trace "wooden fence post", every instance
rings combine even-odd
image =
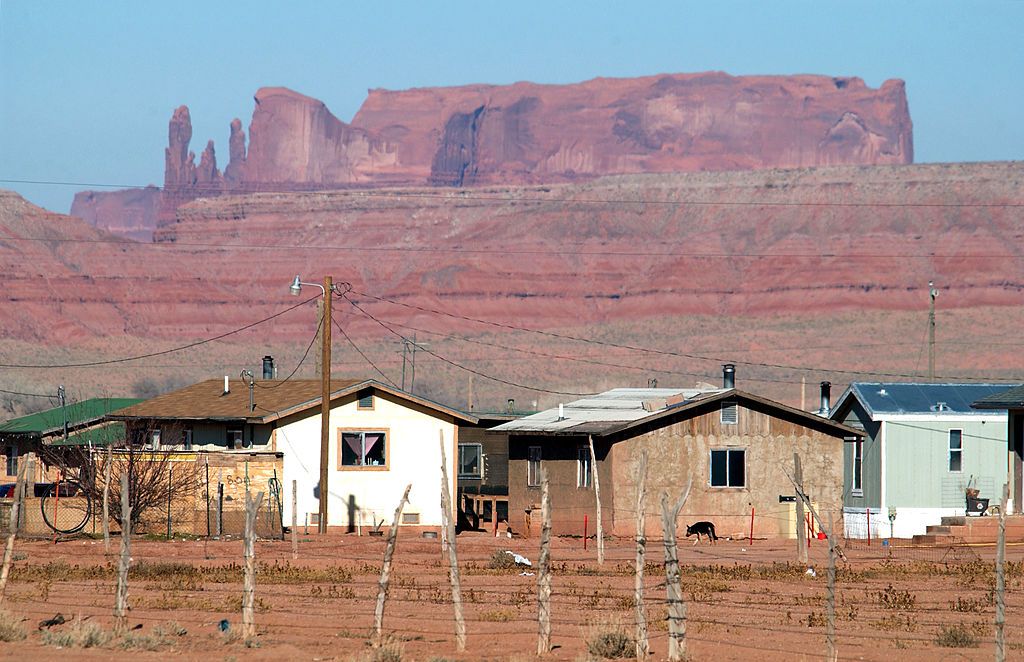
[[[807,536],[803,500],[797,497],[795,506],[796,510],[796,542],[798,562],[805,565],[807,564],[808,560],[807,546],[805,540]],[[801,460],[798,453],[794,453],[794,480],[799,491],[803,493]]]
[[[255,635],[254,607],[255,603],[255,558],[256,516],[264,495],[262,491],[258,492],[255,499],[251,498],[250,494],[247,488],[244,539],[244,577],[242,603],[242,636],[247,645]]]
[[[603,529],[601,499],[600,498],[600,485],[599,474],[593,442],[592,435],[588,435],[588,443],[591,462],[591,471],[594,487],[596,506],[596,532],[597,542],[598,564],[603,566],[605,553]]]
[[[223,533],[223,507],[224,487],[223,483],[218,482],[216,508],[215,512],[216,522],[216,535],[218,539],[222,537]]]
[[[1000,507],[996,555],[995,615],[995,662],[1005,662],[1005,542],[1005,516],[1009,494],[1009,481],[1004,486]]]
[[[827,654],[829,662],[837,662],[837,651],[835,639],[835,587],[836,575],[835,546],[829,535],[829,564],[827,575],[826,618],[826,634]],[[830,510],[829,515],[829,532],[834,531],[832,514]]]
[[[112,469],[112,444],[108,444],[105,462],[104,475],[104,481],[102,503],[102,529],[104,541],[104,551],[106,555],[110,553],[109,509],[109,492]]]
[[[20,522],[21,510],[21,505],[24,499],[26,467],[27,463],[22,460],[19,464],[13,500],[10,512],[10,529],[5,548],[2,567],[0,571],[0,604],[2,604],[13,558],[14,543]]]
[[[396,509],[392,527],[388,537],[385,549],[375,612],[375,645],[380,646],[383,639],[383,620],[385,605],[388,594],[392,559],[396,543],[398,531],[404,506],[408,501],[408,496],[413,484],[408,484]]]
[[[668,659],[672,662],[680,662],[687,658],[686,645],[686,605],[684,601],[681,586],[681,574],[677,555],[676,532],[676,522],[679,514],[688,497],[692,484],[691,480],[680,498],[670,507],[667,492],[663,492],[661,502],[663,535],[665,551],[666,597],[668,613]]]
[[[298,556],[297,520],[297,480],[293,479],[292,484],[292,523],[291,527],[292,551],[293,560],[297,560]]]
[[[538,598],[538,635],[537,656],[545,655],[551,651],[551,640],[550,601],[551,597],[550,552],[551,522],[549,484],[546,467],[541,466],[540,470],[541,488],[541,524],[540,555],[537,568]]]
[[[462,608],[461,587],[456,548],[456,519],[453,513],[453,504],[449,487],[446,455],[444,445],[444,431],[439,429],[441,458],[442,486],[442,502],[445,522],[443,527],[447,534],[447,542],[450,578],[456,630],[456,644],[458,652],[465,652],[466,628]]]
[[[121,503],[121,543],[115,604],[115,631],[124,632],[126,625],[126,620],[128,605],[128,574],[130,559],[130,549],[132,509],[130,502],[128,473],[124,472],[121,476],[121,487],[120,491]]]
[[[166,537],[169,541],[172,537],[172,515],[171,511],[173,490],[173,465],[168,467],[167,497],[166,516]]]
[[[645,528],[645,508],[647,465],[648,456],[645,449],[641,454],[637,469],[636,524],[636,557],[634,601],[636,624],[636,657],[638,661],[646,660],[649,650],[647,623],[644,608],[644,586],[643,582],[644,574],[646,543]]]

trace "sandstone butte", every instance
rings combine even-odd
[[[44,212],[9,192],[0,197],[0,264],[6,279],[0,298],[0,336],[66,345],[91,336],[115,344],[123,334],[156,341],[211,336],[274,312],[291,302],[284,287],[297,272],[313,279],[329,273],[364,293],[536,329],[699,314],[750,320],[759,315],[796,314],[826,315],[851,310],[921,310],[929,278],[941,283],[943,309],[1019,305],[1024,276],[1024,230],[1020,223],[1024,162],[856,167],[610,176],[573,184],[260,193],[199,199],[178,208],[176,221],[161,226],[151,244],[124,240],[94,228],[77,218]],[[437,330],[482,331],[478,325],[369,302],[372,309]],[[283,318],[260,331],[273,338],[307,336],[308,315]],[[383,329],[347,309],[346,327],[354,336],[380,337]]]
[[[220,172],[213,141],[208,141],[198,160],[190,148],[192,129],[188,107],[176,108],[170,121],[163,190],[84,192],[75,197],[71,213],[118,234],[143,239],[159,222],[173,222],[177,208],[194,199],[232,193],[407,186],[459,187],[579,182],[610,174],[724,171],[845,165],[909,164],[913,162],[912,126],[903,81],[891,79],[875,90],[858,78],[817,76],[732,76],[719,72],[620,79],[602,78],[568,85],[512,84],[372,91],[349,124],[335,117],[322,102],[281,87],[258,89],[247,137],[238,118],[230,123],[228,165]]]

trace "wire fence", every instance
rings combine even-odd
[[[954,648],[990,648],[995,645],[994,546],[955,543],[929,546],[844,540],[845,560],[838,562],[836,584],[836,643],[840,659],[891,659],[894,655],[938,658]],[[812,540],[807,564],[797,564],[794,540],[734,540],[679,545],[684,597],[687,604],[686,637],[692,659],[739,659],[754,654],[765,659],[825,657],[827,542]],[[260,648],[309,657],[364,654],[372,636],[385,541],[380,537],[298,532],[294,542],[267,535],[257,545],[256,621]],[[240,645],[221,630],[237,626],[242,594],[241,546],[235,541],[208,539],[177,543],[133,540],[129,624],[147,634],[172,620],[189,633],[156,646],[199,651]],[[494,537],[492,533],[470,532],[456,537],[467,633],[467,659],[522,657],[536,649],[538,539]],[[578,537],[558,537],[552,544],[551,635],[562,656],[584,654],[604,634],[633,637],[635,541],[629,537],[608,538],[605,563],[597,564],[593,548]],[[405,659],[429,659],[455,652],[452,594],[439,540],[421,537],[420,528],[400,529],[384,621],[389,640],[404,649]],[[117,578],[109,558],[93,547],[75,555],[71,563],[66,546],[26,541],[21,548],[26,558],[13,567],[5,608],[31,622],[59,614],[109,624]],[[663,539],[654,534],[648,540],[642,606],[649,624],[650,647],[657,660],[666,656],[668,641]],[[1024,650],[1024,633],[1016,616],[1024,606],[1018,592],[1024,561],[1009,562],[1007,645],[1011,651]],[[237,520],[225,510],[224,537]],[[279,515],[265,505],[259,513],[279,523]],[[521,563],[510,561],[506,549],[526,558]],[[28,640],[44,646],[42,633]]]

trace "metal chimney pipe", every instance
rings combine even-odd
[[[723,389],[731,389],[735,388],[735,364],[723,364]]]
[[[274,359],[271,355],[265,355],[262,360],[262,364],[263,380],[269,380],[274,379],[275,370]]]
[[[229,378],[226,374],[224,377],[224,383],[223,394],[227,394],[230,393],[229,380]]]
[[[829,416],[830,412],[830,395],[831,383],[828,381],[822,381],[820,384],[820,407],[818,412],[818,415],[825,417]]]
[[[564,420],[564,407],[562,403],[560,403],[558,407],[558,421],[560,421]]]

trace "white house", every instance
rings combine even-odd
[[[373,380],[331,380],[329,439],[328,490],[329,527],[366,527],[385,521],[389,526],[405,485],[412,485],[402,524],[432,527],[441,526],[441,442],[443,438],[450,494],[456,499],[459,426],[477,426],[479,418]],[[129,438],[183,451],[198,450],[243,454],[273,453],[280,458],[280,510],[286,527],[292,520],[293,484],[298,524],[318,524],[321,435],[321,380],[224,380],[203,381],[115,412],[112,417],[126,422]]]

